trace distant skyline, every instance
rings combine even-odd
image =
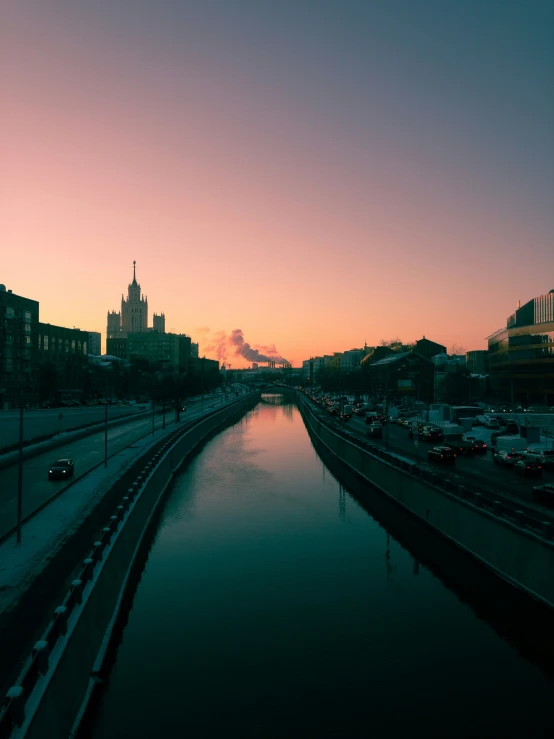
[[[224,345],[232,367],[248,366],[244,345],[264,356],[278,355],[297,365],[304,359],[399,337],[406,343],[425,336],[449,347],[455,343],[469,350],[486,348],[485,337],[502,327],[515,306],[554,288],[554,4],[549,0],[443,0],[372,2],[365,0],[196,0],[154,3],[149,0],[117,0],[89,4],[7,0],[0,9],[0,85],[4,104],[0,121],[0,282],[17,293],[40,301],[41,321],[105,333],[107,311],[117,309],[137,263],[137,279],[148,298],[150,314],[165,312],[167,331],[190,334],[205,355],[216,357]]]

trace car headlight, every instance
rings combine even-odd
[[[49,471],[52,475],[53,471],[51,468]]]

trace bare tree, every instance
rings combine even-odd
[[[465,355],[466,351],[465,347],[457,343],[455,343],[450,347],[449,351],[449,355]]]

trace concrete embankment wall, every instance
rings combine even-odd
[[[63,604],[68,606],[67,628],[56,616],[39,645],[45,652],[47,667],[39,662],[36,648],[17,685],[29,683],[33,669],[33,687],[21,699],[16,695],[10,703],[11,716],[21,724],[13,729],[12,736],[33,739],[69,736],[77,716],[90,698],[95,682],[91,675],[101,671],[104,659],[133,567],[144,537],[159,505],[178,468],[193,451],[220,428],[241,415],[258,402],[259,395],[253,394],[243,400],[214,412],[191,428],[173,436],[144,468],[129,490],[128,495],[106,523],[101,539],[94,547],[92,556],[84,560],[82,572],[72,586]],[[52,635],[47,647],[48,634]]]
[[[318,418],[308,403],[300,396],[299,404],[304,420],[312,434],[334,455],[379,491],[389,497],[456,545],[470,554],[502,578],[554,609],[554,543],[548,538],[524,529],[493,512],[416,477],[407,470],[400,459],[384,459],[368,451],[329,427]],[[551,537],[551,526],[544,524],[546,537]],[[477,503],[480,496],[472,496]]]

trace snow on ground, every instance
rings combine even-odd
[[[138,440],[109,459],[107,468],[97,467],[82,477],[23,526],[21,544],[16,544],[15,535],[0,545],[0,612],[13,608],[31,584],[98,502],[139,456],[175,430],[176,426],[172,422],[165,430],[157,429],[154,437],[148,436]],[[187,422],[221,406],[206,404],[204,410],[187,413]],[[70,438],[72,432],[66,432]]]

